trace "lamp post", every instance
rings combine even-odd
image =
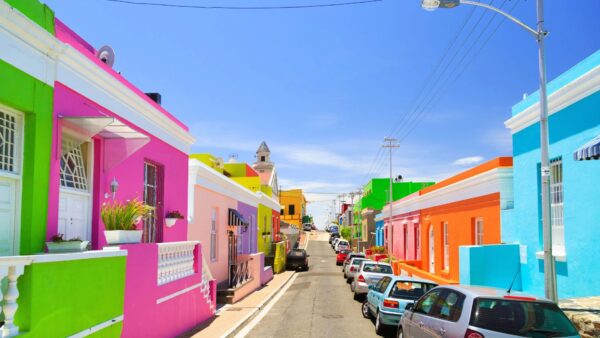
[[[544,40],[548,33],[544,28],[544,11],[543,0],[536,0],[537,16],[537,26],[535,30],[521,21],[507,13],[490,5],[474,1],[466,0],[422,0],[422,6],[425,10],[432,11],[438,8],[454,8],[461,4],[473,5],[488,9],[502,15],[518,25],[529,33],[533,35],[537,42],[538,46],[539,70],[540,92],[540,139],[541,161],[542,205],[542,221],[544,249],[544,265],[545,297],[557,303],[558,299],[556,282],[555,261],[552,252],[552,235],[550,219],[550,193],[549,186],[550,178],[549,155],[548,120],[548,111],[546,81],[545,51]]]

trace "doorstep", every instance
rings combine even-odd
[[[600,337],[600,297],[596,296],[597,297],[574,298],[568,299],[563,299],[559,301],[560,308],[564,311],[567,316],[574,324],[582,338]]]

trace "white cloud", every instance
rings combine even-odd
[[[483,161],[484,158],[480,156],[471,156],[469,157],[459,158],[453,162],[454,165],[463,166],[468,166],[472,165],[477,164]]]
[[[355,157],[348,157],[336,152],[320,147],[309,145],[278,145],[271,150],[279,157],[296,164],[327,167],[356,172],[363,172],[368,170],[368,163]]]

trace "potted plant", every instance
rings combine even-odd
[[[49,253],[56,253],[77,252],[81,252],[87,250],[89,241],[84,241],[79,238],[74,238],[66,240],[63,234],[58,234],[53,236],[51,242],[45,242]]]
[[[118,202],[108,203],[104,204],[101,211],[101,217],[105,227],[104,233],[106,240],[109,245],[134,243],[140,243],[142,238],[143,230],[138,230],[136,226],[143,218],[151,215],[151,209],[136,199],[124,203]]]
[[[179,211],[175,210],[176,211],[171,211],[167,212],[165,220],[167,227],[171,227],[180,219],[184,219],[184,217]]]

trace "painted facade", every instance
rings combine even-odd
[[[383,246],[385,245],[384,236],[384,218],[382,213],[378,213],[375,217],[375,245],[378,246]]]
[[[502,157],[487,162],[423,189],[398,201],[393,204],[393,220],[390,228],[388,216],[386,221],[388,240],[388,250],[394,258],[414,266],[427,273],[432,274],[448,282],[458,282],[460,273],[459,264],[459,247],[465,245],[500,244],[500,228],[501,210],[512,207],[512,158]],[[388,211],[387,205],[383,210],[384,218]]]
[[[595,239],[597,222],[600,217],[600,190],[595,183],[600,179],[600,160],[590,160],[576,161],[573,154],[584,145],[600,135],[600,50],[596,52],[553,80],[548,84],[549,102],[549,130],[551,169],[551,197],[553,249],[556,261],[557,283],[559,298],[590,296],[600,294],[600,285],[597,281],[600,274],[590,263],[600,260],[600,254]],[[514,189],[515,199],[514,208],[503,212],[502,242],[518,244],[520,248],[521,279],[524,291],[540,296],[544,295],[543,257],[542,252],[543,248],[540,203],[540,181],[539,94],[536,92],[512,107],[512,117],[504,123],[512,132],[514,164]],[[513,259],[515,265],[520,262]]]
[[[281,212],[281,216],[282,220],[286,222],[294,225],[300,228],[302,225],[302,219],[306,214],[306,199],[303,193],[302,189],[293,189],[291,190],[282,190],[280,193],[279,200],[282,207]]]

